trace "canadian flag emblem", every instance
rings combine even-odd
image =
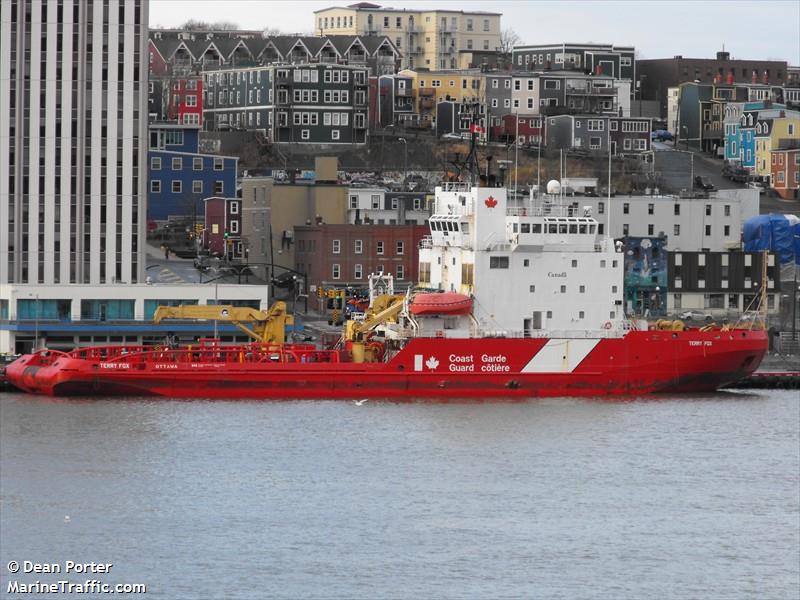
[[[435,370],[439,365],[439,361],[433,356],[431,356],[425,363],[426,367],[431,370]]]
[[[494,208],[497,204],[497,200],[492,197],[494,196],[489,196],[485,201],[485,205],[489,208]]]

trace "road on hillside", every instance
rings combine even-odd
[[[708,179],[717,189],[740,189],[746,187],[743,183],[734,182],[725,178],[721,174],[723,160],[714,159],[700,153],[689,152],[682,148],[675,149],[671,143],[652,142],[655,157],[654,170],[660,176],[663,183],[664,191],[677,193],[684,189],[691,190],[693,176],[701,176]],[[789,213],[796,214],[800,213],[800,204],[792,201],[786,201],[776,196],[766,193],[760,196],[760,214],[777,213]]]

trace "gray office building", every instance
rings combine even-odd
[[[103,284],[142,282],[145,273],[144,248],[146,200],[147,0],[3,0],[0,6],[0,171],[0,284]]]

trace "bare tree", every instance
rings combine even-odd
[[[511,28],[506,28],[500,32],[500,43],[499,52],[505,55],[511,54],[513,48],[521,42],[520,36]]]
[[[198,31],[215,30],[222,30],[227,31],[240,29],[239,28],[238,24],[230,21],[208,22],[194,19],[190,19],[178,28],[181,29]]]
[[[265,27],[262,32],[262,36],[265,38],[269,37],[285,35],[285,33],[278,28],[274,27]]]

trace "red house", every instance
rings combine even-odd
[[[231,259],[238,259],[244,257],[244,251],[242,241],[241,200],[237,198],[229,198],[211,197],[204,200],[204,214],[206,226],[201,235],[201,242],[202,248],[217,256],[225,256]]]
[[[519,138],[518,142],[521,144],[538,144],[542,137],[542,120],[541,116],[521,114],[509,114],[503,116],[503,133],[509,141]]]
[[[167,119],[183,125],[196,125],[202,127],[203,123],[203,81],[201,76],[188,75],[167,80],[170,84],[169,99],[167,105]]]
[[[771,186],[782,198],[787,200],[800,199],[800,148],[780,148],[771,152]]]
[[[152,40],[148,40],[149,60],[149,71],[150,75],[162,76],[167,74],[170,68],[168,63]]]

